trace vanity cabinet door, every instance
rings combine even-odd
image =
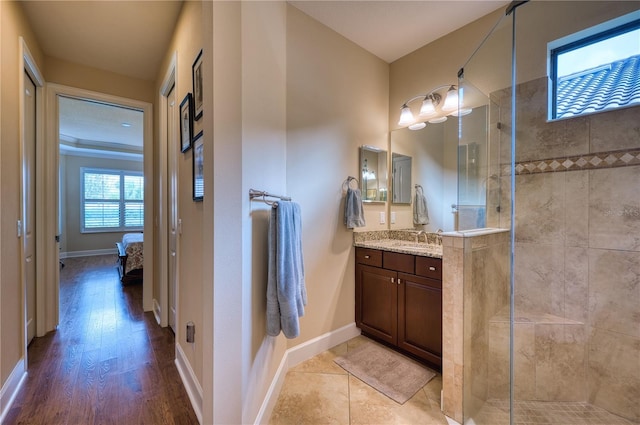
[[[403,349],[438,366],[442,366],[442,281],[418,276],[400,273],[397,278],[400,280],[398,300],[398,346]]]
[[[396,272],[360,264],[356,264],[356,324],[362,331],[391,344],[397,344],[398,307],[398,285]]]

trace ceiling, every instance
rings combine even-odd
[[[424,0],[402,1],[301,1],[291,0],[290,4],[387,62],[390,63],[443,36],[483,16],[509,4],[509,1],[468,0],[464,1],[452,0],[444,1]]]
[[[128,159],[142,160],[143,144],[143,111],[97,102],[60,96],[59,101],[59,120],[60,148],[62,153],[70,155],[95,156],[96,151],[100,151],[100,155]]]
[[[182,1],[57,1],[23,1],[22,5],[40,46],[45,55],[136,78],[154,81],[170,40],[182,5]]]
[[[131,77],[151,81],[155,79],[170,40],[182,6],[182,1],[174,0],[111,1],[97,0],[63,1],[47,0],[43,1],[23,1],[22,6],[28,20],[45,55]],[[291,0],[290,4],[389,63],[509,3],[508,1],[436,1],[426,0],[404,1],[305,1]],[[74,108],[61,122],[61,131],[70,144],[74,140],[97,141],[103,144],[134,144],[122,135],[121,122],[132,119],[117,118],[111,125],[112,134],[107,136],[104,120],[106,116],[99,107]],[[92,111],[97,111],[98,116],[91,116]]]

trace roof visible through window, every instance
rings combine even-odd
[[[595,32],[585,37],[555,48],[550,52],[551,90],[552,112],[550,118],[557,119],[631,106],[640,105],[640,19],[605,31]]]

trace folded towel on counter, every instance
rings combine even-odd
[[[302,239],[301,210],[298,203],[286,201],[278,201],[277,207],[272,208],[269,226],[269,251],[267,297],[267,334],[275,337],[282,331],[287,338],[294,338],[299,336],[299,317],[304,316],[304,307],[307,302],[305,283],[302,247]]]
[[[353,189],[349,187],[346,192],[344,214],[344,224],[349,228],[361,227],[365,226],[365,221],[361,193],[360,189]]]
[[[426,199],[423,192],[423,188],[419,185],[416,185],[415,196],[413,208],[413,216],[414,224],[418,225],[422,225],[429,224],[429,218],[427,204]]]

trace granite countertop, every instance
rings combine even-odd
[[[376,232],[364,232],[359,235],[354,234],[354,246],[413,255],[430,257],[435,258],[442,258],[442,249],[441,238],[436,234],[428,234],[427,239],[428,243],[415,241],[416,237],[416,232],[394,231],[378,231]]]

